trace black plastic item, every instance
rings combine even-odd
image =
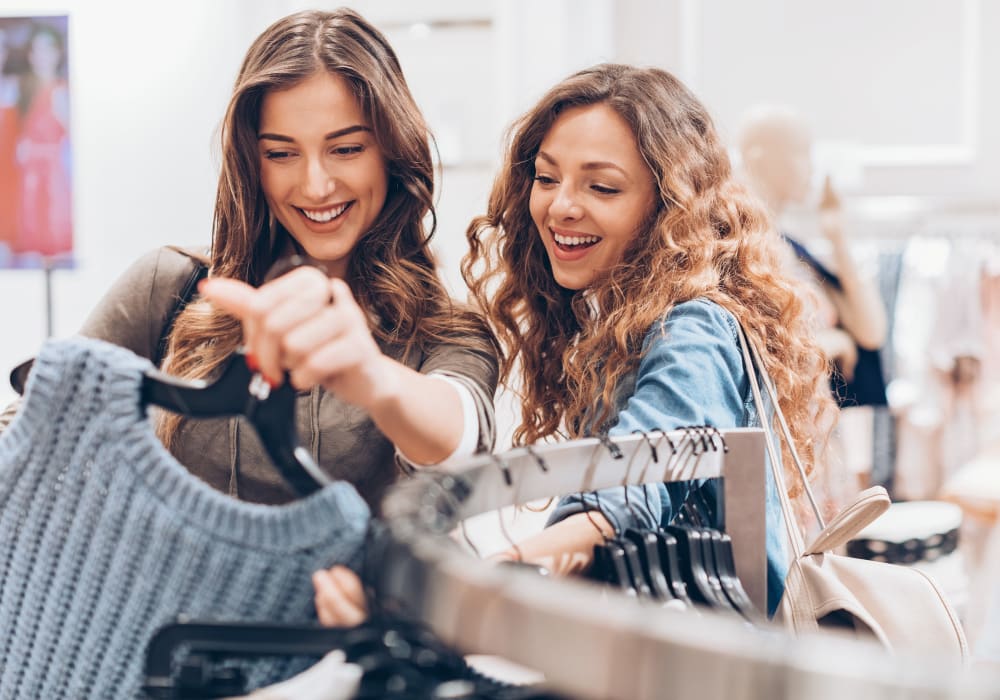
[[[321,657],[331,650],[361,641],[356,631],[314,626],[238,623],[181,622],[162,626],[153,636],[146,648],[144,692],[151,698],[207,697],[244,692],[241,677],[227,670],[221,678],[208,672],[208,663],[218,657],[245,658],[274,655]],[[175,655],[182,648],[188,653],[176,678],[173,666]]]
[[[666,601],[676,598],[667,581],[659,555],[656,535],[651,532],[644,532],[634,529],[626,529],[623,536],[633,542],[637,547],[643,575],[645,576],[653,597],[659,600]]]
[[[599,581],[611,584],[630,597],[638,597],[638,591],[635,586],[629,571],[625,552],[621,545],[612,539],[601,545],[594,545],[594,563],[590,570],[590,578]]]
[[[627,538],[621,537],[614,540],[621,548],[625,556],[625,561],[631,582],[636,591],[639,598],[650,599],[654,598],[648,579],[644,572],[642,561],[637,544],[633,541]]]
[[[691,537],[691,529],[677,526],[665,526],[665,531],[674,536],[678,545],[677,550],[682,578],[686,583],[689,596],[696,603],[716,607],[729,607],[728,601],[720,601],[716,596],[709,580],[709,574],[702,559],[700,541]]]
[[[661,529],[654,532],[657,540],[657,548],[661,565],[664,575],[675,598],[683,602],[689,607],[693,607],[693,602],[688,593],[688,587],[681,570],[677,539]]]
[[[284,478],[299,495],[308,495],[333,481],[321,470],[307,449],[300,445],[295,422],[295,391],[286,377],[281,387],[272,389],[259,373],[251,373],[241,352],[234,354],[218,379],[211,383],[200,380],[183,380],[153,369],[148,370],[143,378],[140,399],[143,407],[153,405],[193,418],[243,416],[255,428],[267,453]]]
[[[760,612],[756,609],[742,585],[736,572],[731,538],[727,534],[716,531],[710,531],[714,549],[716,564],[725,593],[736,609],[750,622],[760,622],[764,619]]]

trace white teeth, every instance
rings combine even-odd
[[[320,223],[325,223],[330,221],[342,214],[347,208],[349,203],[346,203],[331,209],[319,212],[302,209],[301,210],[306,217],[315,222]]]
[[[557,233],[553,233],[554,240],[561,245],[570,246],[582,245],[595,243],[601,240],[599,237],[593,236],[567,236]]]

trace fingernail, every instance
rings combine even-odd
[[[256,373],[259,369],[259,365],[255,357],[252,353],[248,352],[245,355],[245,360],[246,364],[250,371]]]

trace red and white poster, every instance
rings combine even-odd
[[[71,183],[70,114],[67,61],[68,18],[64,16],[0,17],[0,268],[63,268],[73,266],[73,237]]]

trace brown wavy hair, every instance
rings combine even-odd
[[[222,162],[215,207],[209,274],[260,285],[291,237],[270,213],[261,186],[257,138],[262,101],[269,91],[287,89],[324,70],[347,79],[384,155],[388,174],[388,193],[381,213],[349,259],[346,278],[359,305],[381,321],[372,331],[377,340],[403,349],[404,354],[446,339],[461,344],[471,337],[482,338],[487,326],[481,316],[453,303],[438,275],[429,244],[437,225],[434,207],[434,173],[429,129],[409,90],[396,55],[384,36],[354,11],[344,8],[330,12],[305,10],[276,21],[253,42],[244,59],[220,130]],[[167,372],[181,377],[200,378],[212,376],[242,341],[239,321],[198,300],[181,312],[171,332],[163,365]],[[166,414],[159,424],[159,436],[169,447],[184,419]],[[427,214],[432,218],[429,228],[423,224]]]
[[[615,386],[638,365],[643,340],[652,327],[677,304],[700,297],[710,299],[731,312],[761,350],[766,368],[774,380],[798,450],[810,472],[831,425],[834,408],[829,395],[827,364],[813,337],[799,287],[780,271],[780,242],[759,202],[734,180],[729,158],[705,108],[684,85],[664,70],[606,63],[576,73],[554,87],[510,128],[504,163],[494,183],[486,214],[473,220],[466,233],[471,248],[463,263],[463,276],[493,324],[506,353],[501,365],[501,379],[509,387],[520,378],[522,416],[513,441],[520,445],[565,432],[579,438],[589,425],[601,425],[612,416]],[[545,136],[564,109],[595,104],[609,105],[630,127],[660,195],[648,219],[625,250],[621,262],[600,275],[587,290],[575,291],[559,287],[529,209],[536,155]],[[593,416],[597,397],[604,412]],[[790,474],[787,484],[799,484]]]

